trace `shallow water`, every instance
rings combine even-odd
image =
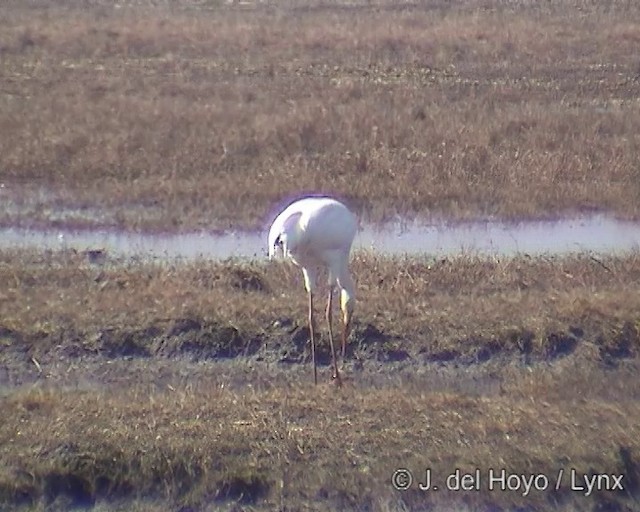
[[[384,255],[409,255],[448,256],[457,254],[510,256],[524,254],[533,256],[578,253],[620,254],[636,251],[640,248],[640,223],[621,220],[603,215],[591,216],[553,221],[526,221],[515,223],[484,221],[456,223],[425,224],[417,221],[391,223],[380,226],[366,225],[361,228],[354,243],[354,249],[366,249]],[[152,234],[99,229],[94,230],[26,229],[9,227],[0,229],[0,249],[15,249],[58,250],[67,249],[103,251],[110,257],[171,260],[176,259],[225,259],[229,258],[262,259],[267,257],[267,234],[255,232],[235,232],[220,234],[202,232],[174,234]]]

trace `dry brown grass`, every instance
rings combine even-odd
[[[625,493],[599,492],[587,498],[570,489],[569,478],[564,480],[561,492],[535,490],[523,498],[522,492],[488,492],[485,479],[480,492],[394,492],[389,482],[395,468],[410,468],[420,480],[426,467],[431,468],[437,484],[457,468],[465,472],[480,468],[484,479],[490,469],[547,476],[554,484],[560,467],[587,475],[590,471],[624,474],[627,491],[634,492],[638,476],[638,379],[625,383],[622,378],[608,375],[606,397],[598,384],[577,397],[573,385],[586,386],[590,379],[602,379],[602,374],[577,371],[559,377],[539,369],[506,382],[501,396],[483,397],[430,391],[418,384],[397,386],[391,381],[380,389],[350,387],[338,392],[330,384],[313,388],[309,382],[236,390],[198,383],[152,391],[147,387],[122,387],[115,391],[96,390],[83,392],[41,388],[20,391],[0,400],[5,420],[0,424],[1,498],[6,504],[20,499],[63,506],[92,504],[95,499],[156,496],[178,506],[190,505],[197,510],[213,510],[231,500],[254,509],[319,510],[335,507],[346,510],[445,510],[453,504],[471,510],[488,510],[492,506],[506,507],[525,506],[542,511],[552,503],[562,510],[624,501]]]
[[[480,339],[502,338],[529,332],[542,344],[549,333],[565,332],[573,328],[608,337],[628,323],[635,326],[640,305],[640,259],[634,256],[597,259],[587,256],[560,258],[520,258],[486,259],[464,256],[439,260],[402,258],[390,259],[359,251],[353,258],[352,268],[357,280],[357,309],[356,338],[372,326],[413,349],[447,350]],[[109,328],[134,329],[167,324],[184,319],[197,319],[204,323],[232,326],[246,339],[273,336],[272,325],[282,319],[305,326],[307,302],[300,271],[294,265],[229,262],[216,263],[204,262],[181,265],[157,264],[91,265],[83,255],[72,252],[42,255],[26,252],[7,252],[0,255],[0,278],[5,285],[0,298],[5,328],[24,333],[94,332]]]
[[[638,216],[639,62],[636,55],[640,31],[638,6],[633,2],[566,1],[543,4],[527,2],[423,2],[395,9],[390,1],[345,8],[337,4],[282,2],[254,8],[226,7],[215,2],[174,2],[169,8],[144,2],[126,3],[116,10],[110,2],[45,2],[6,2],[0,22],[3,87],[0,102],[0,175],[7,204],[2,221],[51,220],[59,210],[69,209],[66,221],[161,228],[250,227],[261,225],[273,204],[302,191],[334,193],[347,199],[363,216],[378,220],[396,212],[447,217],[535,217],[602,208],[627,216]]]
[[[328,507],[349,510],[448,510],[452,506],[472,510],[525,506],[544,511],[550,503],[564,510],[617,506],[636,507],[631,498],[638,491],[640,445],[637,366],[640,260],[636,257],[486,260],[463,257],[445,260],[386,259],[360,252],[353,260],[360,298],[344,390],[337,390],[323,373],[321,386],[313,387],[308,367],[279,363],[282,355],[304,340],[305,297],[297,268],[232,262],[172,266],[155,264],[94,265],[77,253],[36,254],[25,252],[0,253],[1,362],[4,369],[0,430],[0,502],[12,507],[21,502],[36,510],[98,504],[109,509],[161,510],[167,506],[207,510],[236,505],[237,509],[323,510]],[[559,469],[625,474],[626,492],[599,492],[588,498],[570,490],[568,477],[560,492],[489,492],[485,486],[488,470],[546,474],[553,486]],[[400,466],[413,470],[418,480],[428,466],[440,483],[457,468],[467,472],[479,467],[484,479],[479,493],[396,491],[390,485],[391,473]],[[240,357],[256,339],[258,344],[247,357]],[[14,386],[37,378],[35,386]],[[227,363],[217,360],[225,349]],[[428,361],[451,360],[443,366]]]
[[[314,389],[304,360],[306,303],[299,270],[290,267],[233,262],[174,265],[90,263],[81,255],[1,252],[0,267],[0,507],[54,510],[95,505],[111,510],[242,510],[498,510],[503,509],[638,510],[640,426],[638,366],[640,259],[634,256],[614,258],[392,260],[360,252],[353,260],[359,298],[342,391],[324,380]],[[395,213],[449,217],[539,217],[599,208],[637,218],[640,192],[638,175],[640,7],[632,1],[431,1],[402,5],[385,1],[352,4],[284,1],[253,7],[227,6],[217,1],[150,2],[6,0],[0,14],[0,222],[67,222],[165,229],[260,227],[276,202],[305,191],[334,193],[344,198],[365,218],[379,220]],[[392,491],[390,476],[400,466],[420,474],[429,466],[439,480],[457,468],[546,474],[552,482],[560,469],[625,475],[625,493],[599,492],[587,499],[567,488],[522,496],[516,492],[432,493]],[[328,354],[324,342],[320,352],[323,368]]]

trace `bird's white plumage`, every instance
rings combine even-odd
[[[336,285],[341,288],[341,306],[345,328],[343,338],[343,355],[355,302],[355,288],[348,269],[350,251],[357,231],[357,218],[343,203],[328,197],[307,197],[294,202],[278,215],[270,227],[268,238],[270,259],[285,257],[302,268],[306,288],[309,295],[309,312],[310,324],[313,323],[312,298],[320,268],[327,268],[330,292],[327,310],[331,340],[331,296]],[[334,355],[335,376],[339,379]],[[312,325],[311,324],[312,350],[314,346]]]
[[[357,222],[355,217],[343,203],[328,197],[307,197],[294,202],[278,215],[271,226],[269,234],[269,246],[270,256],[274,257],[274,242],[279,235],[285,234],[294,238],[294,243],[299,243],[300,237],[305,238],[307,242],[312,242],[321,249],[337,249],[350,247],[357,230]]]
[[[348,256],[357,230],[357,222],[355,216],[349,211],[345,205],[334,199],[326,197],[309,197],[297,201],[288,206],[274,221],[269,231],[269,254],[270,258],[286,256],[301,267],[330,266],[332,262],[340,257]],[[282,242],[282,246],[275,243],[279,236]]]

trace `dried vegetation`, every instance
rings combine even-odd
[[[5,2],[0,24],[3,85],[0,97],[0,179],[8,206],[2,213],[3,222],[65,222],[165,229],[255,227],[265,223],[265,214],[284,198],[306,191],[334,193],[345,198],[366,218],[381,220],[397,213],[450,218],[493,217],[506,218],[541,217],[599,209],[637,218],[639,201],[638,150],[640,83],[638,79],[639,6],[629,1],[481,2],[358,3],[268,2],[251,6],[229,6],[184,0],[161,5],[151,2],[65,2]]]
[[[314,389],[306,360],[305,298],[298,270],[232,261],[183,265],[117,262],[75,253],[2,252],[0,264],[0,509],[65,510],[76,507],[116,510],[452,510],[638,510],[640,439],[638,362],[640,317],[640,261],[635,255],[614,258],[388,259],[360,252],[353,260],[360,301],[345,368],[346,388],[338,390],[326,380]],[[398,214],[461,219],[547,217],[594,210],[639,217],[640,6],[627,0],[358,2],[272,1],[255,3],[206,1],[4,0],[0,12],[0,223],[101,225],[155,229],[255,228],[286,198],[307,191],[334,193],[346,199],[362,218],[377,221]],[[560,490],[488,492],[487,473],[501,471],[547,476],[553,488],[560,468],[582,475],[624,474],[624,491],[572,492],[567,472]],[[398,467],[410,468],[419,480],[428,467],[439,485],[455,468],[483,473],[480,492],[394,492],[390,477]],[[329,364],[325,337],[320,362]]]
[[[551,504],[566,510],[588,506],[632,507],[638,480],[640,393],[637,380],[640,262],[635,256],[597,260],[592,258],[483,260],[466,257],[442,260],[385,259],[361,252],[353,259],[360,297],[355,328],[345,366],[346,385],[342,391],[329,382],[328,368],[321,371],[321,386],[314,388],[307,360],[304,294],[298,271],[291,267],[233,262],[181,265],[93,263],[77,253],[43,255],[4,252],[0,264],[2,324],[0,339],[7,392],[1,400],[6,419],[0,424],[0,498],[4,503],[55,508],[96,504],[158,510],[157,499],[199,511],[232,505],[241,509],[323,509],[327,506],[355,510],[447,509],[452,503],[471,509],[523,506],[542,511]],[[528,475],[542,473],[554,483],[559,470],[625,475],[625,492],[600,491],[588,497],[571,489],[568,475],[560,490],[489,492],[486,487],[489,468]],[[438,483],[456,469],[483,472],[481,492],[423,493],[415,488],[402,494],[392,490],[390,477],[398,466],[412,469],[418,481],[428,466]],[[323,365],[330,363],[324,337],[321,358]]]

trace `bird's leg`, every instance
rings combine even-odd
[[[342,382],[338,370],[337,361],[333,339],[332,322],[332,299],[334,292],[335,286],[330,286],[328,299],[326,313],[326,318],[328,323],[329,333],[329,338],[333,364],[334,370],[333,379],[336,379],[338,385],[341,386]]]
[[[345,292],[343,288],[341,296],[341,308],[343,315],[342,356],[343,360],[344,360],[346,353],[346,348],[347,340],[351,330],[354,307],[354,302],[353,296]]]
[[[308,294],[309,302],[309,311],[308,315],[310,336],[311,353],[313,368],[314,380],[314,384],[317,385],[317,372],[315,356],[315,335],[313,309],[313,295],[310,290]]]
[[[317,370],[315,356],[315,324],[314,317],[313,296],[313,292],[315,287],[317,275],[317,270],[312,268],[303,267],[303,272],[305,284],[305,287],[308,293],[309,307],[308,315],[310,336],[311,352],[314,375],[314,383],[317,384]]]
[[[346,347],[347,339],[350,333],[351,327],[351,322],[352,314],[346,314],[344,319],[344,323],[342,341],[342,358],[344,362],[346,352]]]

